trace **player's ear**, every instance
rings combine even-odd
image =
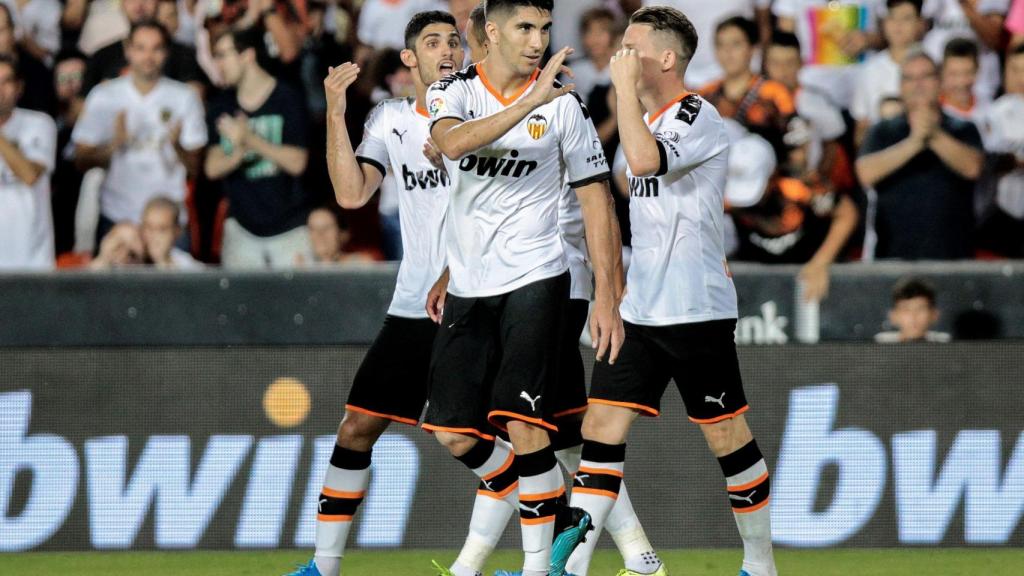
[[[488,43],[487,47],[488,51],[491,47],[491,46],[496,44],[500,35],[500,31],[497,23],[493,21],[487,20],[485,26],[485,31],[488,39]]]
[[[416,55],[414,51],[409,49],[403,49],[400,53],[400,58],[403,64],[404,65],[409,68],[415,68],[418,64],[418,60]]]
[[[667,72],[675,68],[678,57],[677,53],[673,50],[662,50],[661,57],[661,66],[662,72]]]

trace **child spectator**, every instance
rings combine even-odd
[[[878,333],[875,337],[875,342],[882,343],[926,342],[945,343],[951,339],[949,334],[930,330],[940,319],[940,312],[936,305],[936,293],[930,285],[919,279],[909,278],[900,281],[895,285],[892,295],[892,307],[888,313],[888,321],[896,330]]]

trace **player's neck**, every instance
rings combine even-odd
[[[429,87],[422,82],[418,78],[414,78],[415,96],[415,109],[420,110],[426,110],[426,94]]]
[[[478,64],[491,87],[505,98],[516,94],[529,82],[534,72],[524,75],[520,74],[502,60],[499,55],[493,53]]]
[[[640,97],[641,103],[644,107],[647,113],[652,116],[662,109],[688,92],[685,87],[682,81],[677,78],[666,79],[648,91],[641,92]]]

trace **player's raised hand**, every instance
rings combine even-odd
[[[343,116],[346,110],[347,104],[346,91],[358,78],[360,68],[356,63],[346,62],[339,67],[329,67],[329,72],[324,82],[326,100],[329,113]]]
[[[606,353],[608,363],[613,365],[616,361],[625,338],[623,322],[620,315],[615,301],[611,299],[595,301],[590,320],[590,326],[592,345],[597,350],[595,358],[599,361],[604,360]]]
[[[636,87],[640,79],[641,71],[641,55],[636,49],[625,48],[618,50],[612,58],[610,64],[610,73],[613,84],[618,90],[631,89]]]
[[[565,47],[552,56],[539,75],[535,85],[526,98],[533,108],[539,107],[552,101],[557,98],[570,92],[576,85],[568,84],[557,88],[553,85],[559,74],[565,74],[572,77],[572,70],[563,65],[567,58],[575,51],[571,48]]]

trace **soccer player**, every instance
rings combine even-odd
[[[575,192],[570,186],[565,185],[559,202],[558,223],[570,271],[570,298],[565,310],[557,380],[548,384],[553,405],[548,410],[560,432],[551,436],[552,447],[559,462],[573,476],[578,469],[582,447],[581,424],[586,405],[585,375],[582,357],[579,352],[579,336],[586,324],[590,301],[593,297],[593,277],[587,258],[587,249],[581,208]],[[624,558],[626,567],[653,573],[661,569],[660,561],[644,532],[623,486],[615,506],[609,516],[608,529]],[[484,3],[480,3],[470,14],[466,30],[471,62],[481,62],[486,58],[488,49]],[[486,501],[475,506],[471,534],[484,533],[495,543],[503,532],[511,513],[517,506],[513,498],[507,498],[507,512],[502,516],[497,513],[486,519],[477,517],[477,513],[491,509]],[[472,540],[468,540],[457,560],[447,572],[442,569],[442,576],[470,576],[482,567],[485,558],[475,552]],[[567,566],[567,575],[586,576],[596,538],[591,538],[573,553]],[[445,276],[428,297],[428,312],[439,321],[440,311],[443,307],[443,290],[448,281]],[[476,499],[493,499],[492,493],[482,488]],[[618,246],[621,242],[617,237],[612,243]]]
[[[434,167],[425,155],[428,130],[427,114],[423,104],[428,85],[457,70],[465,56],[454,18],[446,12],[432,11],[416,14],[405,28],[406,48],[401,54],[402,62],[412,70],[418,96],[384,101],[370,113],[360,146],[354,151],[345,125],[346,89],[356,81],[361,69],[349,62],[331,70],[325,82],[328,104],[328,168],[338,203],[347,209],[365,205],[379,186],[389,165],[399,182],[402,236],[406,251],[399,270],[394,296],[384,324],[355,377],[320,496],[315,557],[292,576],[337,576],[353,517],[367,489],[372,446],[392,421],[416,425],[423,409],[431,350],[437,327],[425,314],[425,298],[433,281],[445,266],[443,235],[450,181],[445,171]]]
[[[728,160],[728,139],[722,117],[705,99],[684,90],[683,76],[697,43],[696,32],[687,17],[672,7],[646,7],[634,13],[610,69],[617,96],[619,131],[628,165],[633,251],[621,313],[625,321],[626,339],[616,363],[600,361],[595,364],[589,407],[583,424],[584,450],[581,472],[575,479],[571,505],[585,508],[599,528],[615,502],[624,467],[627,432],[638,414],[658,416],[661,397],[671,379],[675,379],[691,420],[699,425],[726,478],[727,494],[745,547],[741,576],[776,576],[770,528],[768,469],[743,416],[747,409],[734,341],[737,312],[736,293],[723,252],[723,202]]]
[[[557,51],[542,72],[537,68],[548,45],[553,3],[549,0],[488,0],[486,29],[490,52],[485,60],[432,86],[427,99],[432,120],[431,137],[444,156],[452,182],[447,241],[450,284],[432,360],[429,405],[424,425],[461,461],[488,482],[496,449],[490,425],[508,432],[514,449],[518,491],[526,576],[562,575],[569,555],[591,526],[585,513],[565,507],[565,489],[548,433],[559,431],[551,421],[547,384],[557,372],[562,320],[570,286],[567,263],[558,226],[558,207],[565,175],[580,200],[595,277],[595,304],[590,326],[600,357],[614,361],[621,343],[621,323],[616,306],[622,281],[614,278],[621,265],[612,227],[616,225],[606,181],[610,175],[596,132],[582,103],[555,79],[571,49]]]

